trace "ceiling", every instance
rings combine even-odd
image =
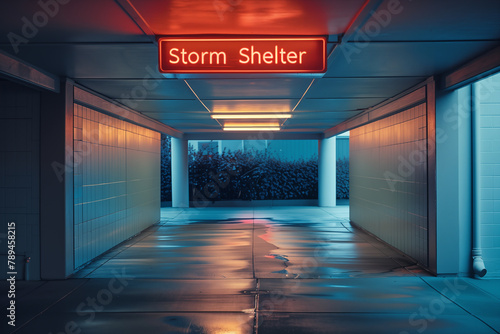
[[[47,21],[34,31],[25,30],[26,43],[21,43],[16,51],[9,39],[15,34],[22,36],[24,22],[44,18],[38,14],[42,9],[37,1],[19,0],[6,2],[0,15],[0,49],[55,75],[72,78],[77,83],[187,134],[222,133],[222,121],[210,118],[210,112],[239,111],[292,112],[292,118],[282,121],[281,132],[318,134],[423,81],[430,76],[445,73],[497,46],[500,41],[500,0],[400,0],[348,0],[197,0],[73,0],[48,10]],[[324,75],[247,74],[208,74],[162,75],[158,70],[156,35],[174,36],[201,35],[231,35],[328,36],[328,69]]]

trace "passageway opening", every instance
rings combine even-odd
[[[253,140],[191,140],[188,145],[189,193],[190,207],[220,206],[243,206],[318,205],[318,140]],[[336,189],[329,189],[343,205],[347,205],[349,198],[349,135],[341,135],[337,141],[334,154],[338,152],[336,163],[329,166],[327,171],[336,177]],[[161,198],[163,207],[172,205],[172,174],[171,139],[167,136],[162,136],[162,187]]]

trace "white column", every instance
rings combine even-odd
[[[172,207],[185,208],[189,207],[189,192],[188,169],[188,142],[187,140],[171,137],[171,155],[172,189]]]
[[[437,274],[466,275],[470,273],[472,238],[471,233],[473,217],[472,210],[473,197],[472,192],[472,168],[471,159],[472,155],[471,146],[472,137],[471,110],[471,88],[470,86],[455,90],[437,93],[435,108],[435,126],[436,138],[429,137],[429,148],[427,154],[428,161],[435,159],[435,170],[428,169],[429,176],[436,179],[436,219],[435,226],[429,225],[429,267]],[[429,202],[429,212],[433,203]]]
[[[319,140],[319,146],[318,153],[319,151],[318,172],[318,205],[321,207],[331,207],[336,206],[336,137],[324,138],[326,139]]]

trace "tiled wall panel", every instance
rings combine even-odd
[[[500,73],[494,76],[483,80],[479,83],[480,95],[480,110],[481,114],[480,123],[481,151],[481,167],[480,171],[481,175],[482,191],[481,220],[483,256],[489,276],[500,276]]]
[[[0,81],[0,255],[1,265],[0,278],[6,278],[7,268],[7,222],[12,221],[16,223],[16,257],[18,279],[22,279],[24,274],[24,255],[31,257],[30,268],[30,279],[39,279],[40,267],[40,218],[39,214],[40,190],[39,164],[40,150],[40,92],[8,81]]]
[[[74,188],[75,208],[74,213],[75,267],[79,267],[121,242],[160,220],[160,133],[112,117],[75,103],[74,159],[75,163],[74,176]]]
[[[353,130],[350,133],[350,216],[352,221],[427,266],[428,243],[427,198],[427,136],[426,105],[422,104],[412,108]]]

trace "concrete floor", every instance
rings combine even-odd
[[[348,206],[327,209],[314,207],[163,209],[161,223],[113,249],[80,271],[74,278],[62,281],[18,282],[16,328],[8,327],[4,316],[1,333],[90,333],[94,334],[123,333],[375,333],[500,333],[500,281],[432,277],[407,258],[373,238],[351,227],[348,218]],[[2,293],[2,306],[6,306],[6,295]],[[2,291],[6,291],[6,283],[2,281]]]

